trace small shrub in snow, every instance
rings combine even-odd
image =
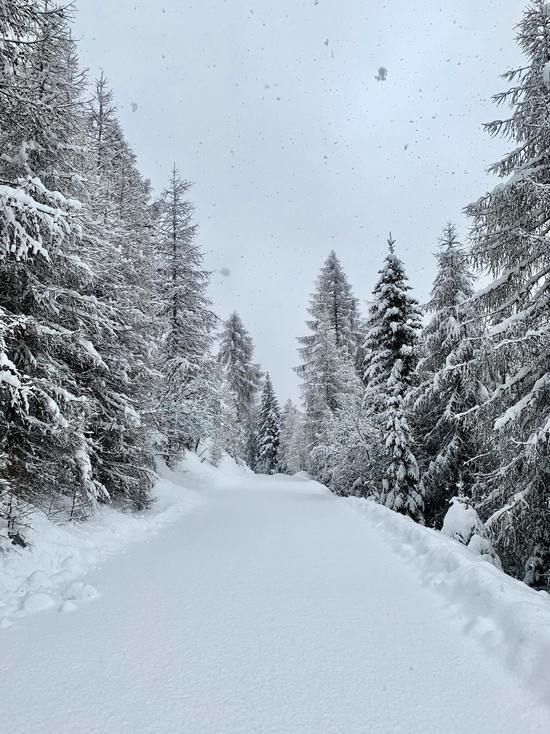
[[[476,511],[466,497],[453,497],[450,501],[450,506],[445,516],[441,532],[445,535],[468,547],[474,553],[481,556],[486,560],[501,568],[500,560],[492,547],[488,534]]]

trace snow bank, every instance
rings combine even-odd
[[[218,473],[213,467],[201,463],[197,456],[190,454],[176,471],[171,471],[163,465],[159,467],[159,479],[154,492],[156,501],[150,510],[138,513],[122,512],[111,507],[104,507],[93,517],[84,522],[72,522],[56,523],[41,513],[36,512],[29,519],[30,529],[24,534],[31,544],[24,549],[11,546],[7,551],[0,550],[0,627],[9,627],[15,618],[48,609],[69,612],[77,608],[79,603],[97,597],[99,593],[96,589],[80,580],[88,572],[130,544],[148,537],[193,509],[203,501],[198,490]],[[224,463],[224,471],[229,478],[236,470],[228,458]]]
[[[464,631],[478,639],[482,645],[520,675],[529,685],[548,700],[550,692],[550,595],[542,591],[536,591],[507,575],[460,543],[434,530],[420,526],[411,520],[371,501],[351,497],[340,500],[347,506],[359,512],[370,525],[383,535],[398,554],[406,558],[424,585],[432,588],[445,597],[460,620],[464,620]]]

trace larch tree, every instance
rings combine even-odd
[[[345,392],[349,381],[348,377],[350,369],[357,369],[362,359],[362,344],[364,337],[357,301],[336,254],[332,251],[324,264],[318,277],[315,291],[312,295],[308,310],[310,317],[306,323],[310,332],[307,336],[299,337],[299,352],[302,362],[296,369],[302,383],[302,393],[306,414],[309,449],[314,447],[326,415],[331,414],[337,409],[339,396]]]
[[[92,465],[94,473],[112,500],[130,502],[139,509],[146,507],[154,480],[152,448],[149,441],[150,427],[147,419],[149,398],[156,381],[151,358],[158,335],[158,300],[155,281],[151,276],[155,267],[155,257],[152,245],[149,189],[135,165],[135,157],[124,137],[116,116],[116,108],[105,78],[102,73],[95,85],[95,93],[86,108],[87,186],[86,204],[90,214],[82,233],[89,254],[94,256],[96,273],[94,293],[98,301],[108,304],[110,316],[109,328],[101,330],[97,337],[97,348],[103,357],[94,370],[87,373],[87,389],[94,397],[95,409],[89,425],[94,439],[92,446]]]
[[[499,381],[476,413],[488,431],[493,431],[492,442],[497,467],[489,476],[481,477],[476,492],[477,507],[490,528],[505,569],[518,576],[522,576],[522,565],[528,564],[527,577],[530,582],[537,576],[538,584],[550,588],[550,203],[550,15],[548,3],[543,0],[531,0],[518,27],[517,41],[528,61],[520,68],[507,72],[503,77],[511,83],[509,89],[496,95],[495,102],[512,110],[510,115],[485,125],[489,134],[513,140],[513,150],[490,169],[504,181],[466,208],[471,220],[472,257],[475,265],[492,276],[492,282],[476,295],[476,303],[488,324],[489,336],[481,357],[499,371]],[[532,573],[533,557],[545,571]]]
[[[328,319],[334,331],[337,348],[343,347],[354,361],[362,345],[363,336],[358,308],[358,301],[354,296],[347,277],[335,252],[331,251],[319,274],[315,290],[311,297],[310,305],[308,311],[311,319],[307,321],[307,326],[312,333],[299,339],[302,346],[300,352],[306,365],[316,345],[316,335],[320,320],[324,318]]]
[[[258,416],[257,441],[257,463],[256,468],[259,473],[272,474],[278,471],[278,457],[280,437],[280,411],[278,402],[274,392],[269,373],[265,376]]]
[[[9,68],[4,94],[0,177],[2,181],[2,227],[3,249],[0,265],[0,307],[9,327],[3,338],[8,370],[16,369],[21,388],[17,398],[2,403],[2,453],[6,456],[4,486],[8,485],[9,524],[17,523],[17,504],[29,502],[41,506],[69,497],[73,506],[88,512],[106,491],[94,477],[90,459],[92,438],[88,432],[88,422],[94,406],[83,386],[82,375],[101,359],[93,344],[98,329],[109,327],[108,307],[93,298],[94,264],[87,256],[81,235],[87,211],[75,197],[82,195],[81,176],[84,155],[83,132],[82,76],[78,69],[74,42],[70,32],[70,10],[45,5],[3,2],[1,22],[9,40],[0,50],[3,69]]]
[[[245,460],[254,448],[254,441],[250,437],[250,433],[254,431],[255,409],[255,404],[261,380],[261,371],[259,365],[253,361],[254,353],[254,347],[253,342],[240,317],[237,313],[233,312],[224,324],[220,337],[218,357],[233,403],[232,410],[235,416],[235,434],[231,441],[234,458]]]
[[[309,454],[308,469],[315,478],[327,484],[338,493],[343,493],[343,487],[334,483],[329,477],[334,476],[338,460],[335,451],[335,435],[339,432],[346,413],[353,404],[360,403],[363,390],[361,381],[346,352],[342,349],[337,348],[334,329],[327,317],[321,317],[318,331],[319,343],[312,360],[315,377],[304,390],[306,442]]]
[[[282,471],[292,474],[305,469],[307,465],[304,426],[304,416],[292,400],[289,399],[284,405],[281,416],[280,444],[279,445],[279,465]]]
[[[160,271],[160,286],[163,292],[164,307],[162,314],[165,324],[165,330],[161,355],[161,370],[164,376],[164,387],[161,405],[166,413],[164,430],[168,463],[173,463],[184,449],[190,449],[209,432],[213,369],[209,354],[213,339],[212,334],[216,321],[207,292],[210,274],[204,269],[203,255],[196,241],[197,226],[193,221],[193,207],[188,198],[190,183],[182,179],[174,165],[168,187],[162,193],[157,224]]]
[[[357,389],[342,396],[337,412],[327,415],[317,443],[311,452],[309,468],[316,478],[336,494],[346,496],[351,494],[360,496],[369,495],[368,487],[373,487],[381,480],[379,468],[383,465],[381,453],[381,438],[371,414],[364,409],[363,402],[364,389],[357,379]]]

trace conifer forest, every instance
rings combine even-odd
[[[383,177],[360,194],[392,201],[378,218],[365,217],[360,238],[348,236],[343,212],[336,237],[322,237],[324,214],[306,259],[317,275],[291,264],[303,227],[275,249],[253,242],[262,266],[219,294],[235,275],[217,263],[246,262],[246,253],[203,233],[251,227],[264,210],[197,207],[196,192],[209,183],[186,169],[188,149],[199,146],[183,123],[162,122],[180,142],[171,157],[147,150],[119,105],[126,92],[113,83],[103,54],[87,69],[93,44],[79,20],[80,4],[45,0],[0,0],[0,635],[3,654],[0,730],[17,734],[100,732],[107,734],[307,733],[549,732],[550,721],[550,4],[542,0],[503,3],[516,20],[495,42],[520,60],[508,70],[494,50],[493,119],[469,134],[503,152],[499,160],[462,160],[458,129],[468,122],[429,122],[449,128],[447,148],[431,152],[444,168],[463,167],[471,199],[417,206],[423,184],[404,176],[398,196]],[[293,32],[311,34],[327,0],[307,0],[302,9],[210,0],[199,8],[176,3],[172,10],[183,24],[195,14],[241,13],[247,31],[219,20],[219,40],[234,37],[237,57],[248,32],[275,46],[295,43]],[[188,94],[160,67],[137,84],[193,107],[200,103],[201,85]],[[228,95],[204,122],[205,131],[223,126],[223,107],[243,93],[227,68]],[[289,108],[307,129],[323,103],[305,94]],[[442,23],[472,50],[480,42],[452,21],[454,9],[441,2]],[[394,67],[373,71],[369,84],[391,99]],[[329,62],[341,63],[345,38],[318,41]],[[356,2],[339,10],[352,38]],[[399,59],[424,40],[400,36]],[[131,32],[140,15],[113,6]],[[310,177],[308,197],[320,197],[325,184]],[[161,3],[150,9],[162,27],[170,22]],[[472,101],[482,96],[475,73],[467,81]],[[354,147],[385,144],[369,134],[349,146]],[[261,82],[261,95],[282,95],[286,91]],[[414,221],[415,244],[401,217],[400,208]],[[293,30],[292,12],[314,19]],[[231,172],[247,161],[231,150]],[[449,69],[446,94],[452,101],[454,77]],[[429,125],[420,118],[416,135],[427,136]],[[394,20],[411,9],[394,3]],[[164,175],[146,168],[153,155]],[[486,11],[488,30],[500,3]],[[273,203],[273,219],[290,217]],[[281,18],[279,30],[264,19]],[[471,181],[487,181],[476,193]]]

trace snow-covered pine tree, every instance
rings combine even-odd
[[[272,474],[278,471],[278,455],[280,436],[280,411],[277,399],[275,395],[269,373],[265,376],[258,416],[257,443],[257,464],[256,468],[259,473]]]
[[[108,320],[106,310],[92,297],[94,273],[91,261],[86,259],[80,237],[84,212],[75,195],[79,196],[82,160],[82,77],[78,69],[74,44],[70,32],[70,9],[35,3],[4,2],[0,7],[4,41],[0,49],[1,67],[10,69],[3,85],[1,137],[3,154],[0,163],[2,186],[2,242],[4,247],[0,261],[0,306],[10,327],[3,343],[9,370],[16,368],[23,400],[3,402],[0,412],[2,451],[6,457],[4,487],[8,485],[9,522],[15,523],[18,503],[45,504],[62,495],[71,498],[72,507],[90,508],[105,491],[92,475],[87,421],[94,406],[82,389],[80,375],[97,364],[98,355],[92,343],[97,326]]]
[[[383,267],[379,272],[380,276],[374,288],[367,321],[367,332],[364,348],[366,352],[363,377],[369,391],[369,398],[377,401],[378,396],[384,401],[384,393],[396,362],[400,361],[400,388],[404,394],[410,384],[417,362],[417,345],[418,335],[421,325],[421,315],[417,301],[409,295],[410,288],[403,264],[395,253],[395,242],[390,234],[388,242],[388,250]]]
[[[311,319],[306,322],[311,334],[299,338],[299,353],[303,363],[295,369],[302,382],[301,388],[306,417],[306,438],[309,452],[317,445],[318,437],[327,417],[337,410],[340,399],[355,381],[353,373],[357,371],[357,362],[362,359],[361,341],[363,337],[356,299],[352,295],[350,286],[334,252],[332,252],[323,267],[317,281],[317,286],[308,309]]]
[[[303,361],[303,366],[297,369],[306,368],[317,347],[317,334],[320,320],[324,318],[328,319],[334,331],[336,345],[345,349],[354,361],[361,347],[364,336],[361,327],[361,321],[358,309],[358,300],[354,297],[349,283],[335,252],[331,251],[321,270],[317,279],[316,288],[312,295],[308,312],[311,318],[307,322],[307,326],[312,333],[299,339],[301,346],[300,351]]]
[[[210,274],[203,267],[203,256],[196,242],[197,225],[193,223],[193,207],[188,198],[190,183],[182,179],[174,164],[169,184],[161,196],[157,223],[160,272],[160,283],[164,296],[163,319],[165,323],[165,332],[161,354],[161,370],[164,376],[163,398],[165,449],[168,461],[173,464],[183,450],[192,448],[209,430],[208,422],[213,366],[209,358],[209,351],[212,341],[212,331],[216,322],[206,291]]]
[[[224,324],[220,337],[218,359],[223,369],[224,378],[227,383],[232,398],[236,420],[235,429],[238,435],[234,436],[231,443],[234,458],[246,460],[250,443],[249,433],[254,429],[254,407],[261,380],[261,371],[259,365],[253,362],[254,348],[252,339],[245,328],[239,315],[234,311]]]
[[[87,193],[86,205],[90,215],[84,223],[83,235],[88,257],[93,257],[96,273],[94,293],[98,301],[108,305],[110,318],[109,328],[100,329],[96,337],[96,347],[103,358],[84,375],[88,392],[94,396],[95,409],[91,418],[89,431],[93,437],[91,459],[94,475],[106,490],[111,499],[128,501],[140,509],[148,505],[150,490],[154,481],[153,458],[149,437],[150,426],[146,417],[156,381],[152,365],[152,355],[158,335],[158,300],[154,278],[155,256],[152,246],[149,188],[135,167],[135,158],[124,137],[116,116],[116,108],[105,78],[102,73],[95,85],[95,93],[86,110]]]
[[[411,397],[412,407],[412,423],[418,438],[424,469],[422,476],[425,497],[427,522],[440,528],[450,500],[458,491],[470,497],[475,467],[472,460],[481,452],[480,441],[472,421],[462,415],[482,399],[482,388],[470,363],[475,349],[475,339],[481,337],[482,329],[469,301],[473,293],[474,277],[470,270],[468,256],[458,239],[455,226],[448,222],[443,231],[436,256],[438,268],[427,309],[433,315],[422,332],[422,356],[417,367],[416,384]]]
[[[307,415],[307,421],[311,426],[310,431],[319,427],[326,412],[333,413],[340,407],[342,397],[356,387],[358,380],[346,350],[337,344],[336,332],[329,317],[325,314],[320,317],[317,324],[316,338],[317,342],[316,349],[311,355],[308,370],[309,374],[307,383],[303,384],[303,392]]]
[[[511,107],[511,114],[486,125],[488,133],[515,141],[513,151],[491,167],[491,171],[505,180],[494,189],[466,208],[472,222],[472,255],[475,265],[493,276],[493,281],[477,295],[477,304],[488,323],[490,338],[484,351],[487,360],[500,371],[500,381],[478,412],[478,420],[484,419],[487,432],[494,430],[491,440],[492,450],[496,455],[498,467],[490,476],[480,478],[476,494],[477,506],[490,527],[506,571],[521,577],[525,564],[538,546],[540,557],[550,558],[550,157],[550,9],[546,0],[532,0],[527,6],[518,29],[517,40],[528,62],[503,76],[511,85],[508,90],[495,96],[495,102]],[[550,589],[550,572],[546,567],[546,585]]]
[[[320,481],[326,481],[327,472],[332,473],[331,459],[330,434],[337,420],[336,416],[345,404],[348,408],[351,400],[360,400],[359,396],[362,390],[361,381],[350,359],[347,350],[336,345],[335,330],[328,315],[321,315],[317,327],[317,347],[311,357],[308,381],[301,384],[305,408],[305,438],[308,457],[307,470]]]
[[[357,300],[353,295],[350,284],[334,251],[332,251],[321,269],[308,309],[310,318],[306,323],[311,333],[299,338],[299,352],[302,362],[296,370],[302,382],[302,391],[308,426],[308,440],[311,448],[315,443],[315,437],[320,429],[320,420],[327,410],[333,412],[336,408],[333,379],[320,352],[325,348],[329,332],[331,332],[330,340],[335,342],[331,351],[339,353],[339,362],[347,361],[358,369],[363,357],[362,346],[364,338]],[[323,379],[328,379],[329,383],[323,385]]]
[[[416,300],[409,295],[410,289],[402,262],[395,253],[395,243],[390,234],[388,242],[389,250],[373,293],[373,298],[370,308],[367,337],[365,343],[365,380],[366,384],[365,409],[374,415],[384,439],[386,458],[379,500],[388,507],[422,522],[424,505],[416,461],[411,448],[412,442],[404,403],[417,360],[417,337],[420,326],[420,313]],[[367,485],[372,486],[372,481],[367,479]]]

